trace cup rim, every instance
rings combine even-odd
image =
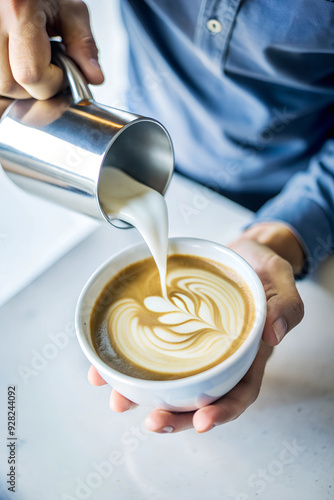
[[[255,318],[252,328],[247,337],[238,349],[226,359],[208,369],[196,374],[177,379],[159,380],[143,379],[124,374],[113,368],[102,360],[87,340],[81,324],[83,320],[81,313],[87,296],[92,286],[111,264],[126,254],[135,252],[140,249],[147,249],[147,258],[151,255],[145,241],[127,247],[108,259],[96,269],[87,281],[82,290],[78,299],[75,314],[75,330],[81,348],[88,359],[102,375],[112,378],[118,382],[144,389],[150,389],[157,388],[157,384],[162,384],[164,389],[174,389],[199,383],[213,378],[221,373],[226,371],[237,362],[259,337],[261,338],[266,317],[266,298],[263,286],[255,271],[245,259],[235,252],[222,244],[205,239],[186,237],[173,237],[168,240],[169,248],[174,244],[188,245],[194,247],[213,247],[223,254],[227,254],[233,257],[246,271],[254,286],[251,290],[254,300],[261,302],[255,305]],[[218,263],[217,259],[209,257],[207,258]],[[241,275],[249,287],[249,281]],[[89,311],[89,322],[93,305]],[[133,260],[126,265],[129,265],[137,261]],[[103,285],[102,290],[112,278]],[[259,295],[254,299],[255,292]],[[168,252],[168,256],[173,253]]]

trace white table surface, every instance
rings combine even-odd
[[[18,187],[8,178],[0,166],[0,306],[26,286],[95,228],[96,224],[93,220],[25,192]],[[121,108],[125,107],[123,95],[126,85],[125,63],[126,59],[126,35],[121,22],[118,6],[118,0],[101,0],[97,3],[92,0],[88,0],[88,4],[91,10],[91,19],[93,28],[96,33],[96,38],[101,49],[100,58],[106,77],[104,85],[92,88],[96,100],[102,103]]]
[[[64,254],[97,227],[97,222],[89,218],[32,195],[22,190],[11,181],[0,166],[0,307],[55,262]]]
[[[305,319],[283,342],[269,362],[261,393],[255,404],[237,420],[201,435],[192,430],[172,435],[160,435],[147,432],[142,424],[149,409],[140,407],[125,414],[113,414],[108,407],[110,387],[90,387],[86,377],[89,364],[73,335],[73,316],[78,295],[89,276],[102,262],[121,249],[141,239],[136,230],[122,230],[106,226],[100,227],[42,275],[0,309],[1,346],[0,377],[0,499],[33,500],[113,499],[122,500],[172,499],[213,500],[286,499],[331,500],[334,460],[333,439],[334,265],[333,258],[326,262],[312,279],[307,279],[298,286],[306,307]],[[232,239],[250,218],[248,211],[192,182],[175,175],[167,195],[170,218],[170,234],[201,237],[224,243]],[[15,494],[8,493],[5,482],[8,470],[6,441],[7,433],[7,385],[17,386],[17,490]]]

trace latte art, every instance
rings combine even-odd
[[[168,258],[167,289],[168,299],[161,296],[157,271],[151,258],[131,266],[109,287],[107,292],[112,301],[102,314],[95,314],[93,330],[100,332],[95,341],[95,346],[101,358],[121,371],[142,378],[168,379],[185,377],[200,372],[213,366],[229,356],[241,345],[251,329],[254,317],[254,307],[248,288],[233,271],[200,258],[188,256],[172,256]]]

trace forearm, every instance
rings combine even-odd
[[[250,233],[245,232],[245,237],[264,239],[269,241],[268,245],[289,261],[293,265],[295,274],[301,271],[300,276],[307,272],[313,272],[321,262],[334,252],[334,138],[327,141],[318,153],[310,159],[309,169],[294,175],[279,194],[270,200],[254,215],[253,223]],[[261,224],[270,225],[275,224],[283,226],[278,239],[269,229],[259,228]],[[304,257],[301,269],[300,266],[300,252],[293,240],[299,241]],[[287,228],[291,228],[291,237],[289,233]],[[276,243],[282,238],[282,243]]]

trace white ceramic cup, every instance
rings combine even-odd
[[[114,276],[129,265],[151,256],[149,249],[145,243],[134,246],[122,251],[103,264],[90,278],[86,284],[80,296],[77,304],[75,321],[77,336],[82,350],[104,380],[121,394],[135,403],[176,411],[191,411],[209,404],[227,393],[239,382],[249,369],[255,358],[258,351],[266,316],[266,298],[262,284],[252,267],[242,258],[231,250],[221,245],[204,240],[189,238],[170,238],[168,254],[180,254],[197,256],[215,261],[231,268],[241,276],[248,286],[254,298],[256,312],[253,326],[248,336],[241,346],[229,357],[215,366],[203,372],[187,377],[179,379],[158,381],[135,378],[121,373],[107,365],[97,354],[93,346],[90,329],[90,316],[95,303],[101,292]]]

